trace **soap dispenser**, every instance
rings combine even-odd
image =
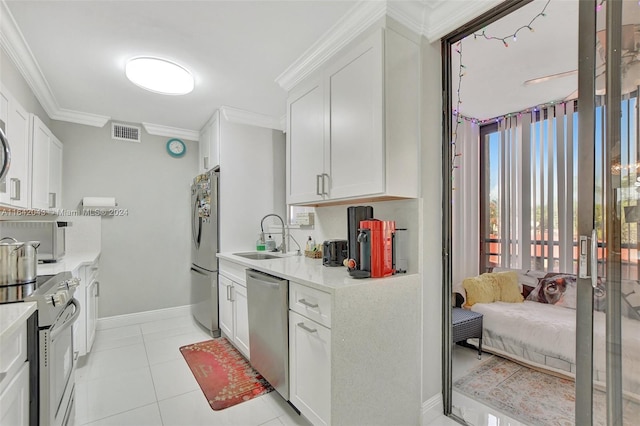
[[[259,232],[258,238],[256,242],[256,250],[259,251],[265,251],[266,246],[265,248],[264,234],[260,233]]]
[[[274,239],[273,239],[271,235],[268,235],[268,237],[265,243],[265,247],[266,251],[276,251],[276,243]]]

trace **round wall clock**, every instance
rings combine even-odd
[[[186,152],[186,144],[180,139],[174,138],[169,140],[168,141],[166,147],[168,154],[176,158],[182,157]]]

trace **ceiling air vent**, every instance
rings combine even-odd
[[[112,139],[133,142],[140,142],[140,136],[141,128],[139,127],[117,123],[112,123]]]

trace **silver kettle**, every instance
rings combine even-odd
[[[0,238],[0,285],[9,285],[29,283],[35,281],[37,277],[37,249],[40,245],[39,241],[20,242],[11,237]],[[5,240],[10,240],[13,242],[5,242]]]

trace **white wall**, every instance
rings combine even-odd
[[[116,141],[110,138],[110,124],[100,128],[51,120],[50,129],[64,144],[63,193],[63,208],[75,210],[84,196],[114,196],[120,207],[128,210],[128,216],[102,218],[101,290],[99,311],[101,317],[126,314],[190,304],[190,185],[197,169],[198,146],[196,142],[186,141],[187,154],[178,160],[167,155],[165,146],[168,138],[149,135],[143,130],[140,143]]]
[[[275,213],[279,215],[286,221],[284,192],[285,184],[285,135],[280,131],[260,127],[231,123],[221,117],[220,174],[220,252],[252,251],[256,249],[255,244],[260,232],[260,221],[266,214]],[[280,222],[269,219],[265,221],[265,231],[269,224]],[[279,236],[274,235],[277,244],[281,244]]]
[[[28,84],[16,67],[3,48],[0,48],[0,81],[11,93],[17,100],[27,111],[35,114],[49,127],[50,120]]]
[[[441,55],[439,42],[430,44],[424,39],[422,53],[422,76],[422,140],[421,151],[422,209],[421,268],[423,283],[423,403],[441,392],[442,386],[442,253],[442,121]]]

